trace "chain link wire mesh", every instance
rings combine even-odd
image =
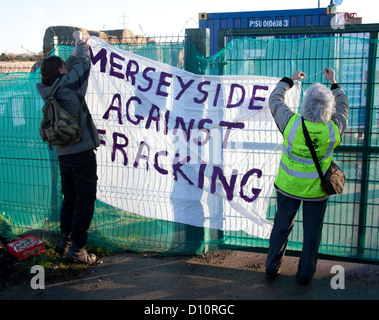
[[[320,253],[332,256],[379,261],[379,167],[378,163],[379,133],[379,86],[378,41],[364,37],[352,37],[334,36],[315,38],[281,39],[269,38],[263,39],[235,38],[221,51],[210,57],[204,57],[195,49],[195,45],[179,39],[175,41],[151,41],[147,43],[121,43],[114,45],[139,55],[198,73],[216,75],[220,74],[231,75],[258,75],[278,77],[289,76],[296,70],[303,70],[308,76],[302,83],[303,91],[314,82],[327,83],[321,72],[324,67],[333,67],[337,73],[337,80],[348,96],[350,104],[349,127],[344,136],[341,147],[337,148],[334,158],[342,168],[347,178],[347,184],[342,195],[331,197],[325,218]],[[30,72],[4,72],[0,76],[0,233],[9,232],[9,226],[16,232],[39,228],[59,232],[59,214],[62,201],[59,168],[55,152],[43,143],[38,133],[43,103],[36,89],[36,85],[40,80],[40,71]],[[230,232],[190,226],[158,219],[145,218],[135,213],[125,212],[96,200],[96,211],[89,232],[89,243],[121,250],[153,251],[163,254],[202,254],[207,251],[229,248],[248,250],[265,250],[268,246],[268,240],[256,239],[242,232]],[[302,212],[297,217],[288,245],[289,250],[302,251]],[[60,45],[51,53],[66,59],[74,49],[70,46]],[[275,191],[267,212],[267,218],[273,222],[276,209]],[[371,66],[375,66],[374,79],[367,78]],[[367,107],[371,116],[368,124],[367,117]]]

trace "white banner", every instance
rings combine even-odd
[[[268,97],[280,79],[260,76],[208,76],[198,75],[130,53],[109,45],[96,37],[90,37],[92,67],[87,95],[87,102],[100,135],[101,145],[97,152],[98,166],[98,199],[117,208],[143,216],[222,230],[241,230],[259,238],[268,238],[272,225],[265,217],[281,155],[282,136],[278,130],[268,107]],[[297,85],[286,95],[286,103],[297,111],[301,88]]]

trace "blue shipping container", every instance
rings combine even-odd
[[[304,26],[311,25],[315,26],[322,25],[330,25],[331,16],[327,12],[327,8],[317,8],[315,9],[304,9],[286,10],[264,11],[240,12],[216,13],[199,13],[199,28],[210,28],[210,33],[211,55],[216,54],[218,47],[218,29],[237,28],[266,28],[287,27]]]

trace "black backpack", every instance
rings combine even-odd
[[[78,121],[84,102],[81,105],[79,112],[74,116],[71,115],[60,106],[54,95],[59,87],[60,81],[62,79],[58,78],[54,83],[50,90],[48,97],[42,110],[43,116],[40,126],[39,132],[42,139],[51,145],[58,146],[64,146],[79,142],[81,139],[82,132]]]

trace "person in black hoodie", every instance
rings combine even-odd
[[[55,96],[62,108],[73,115],[77,114],[82,106],[79,118],[79,122],[82,132],[81,142],[54,148],[58,157],[61,177],[63,200],[60,218],[60,224],[62,240],[59,246],[59,252],[67,255],[67,259],[77,262],[92,264],[96,262],[96,255],[88,253],[85,247],[87,240],[87,233],[94,214],[94,204],[96,199],[97,179],[97,163],[94,151],[100,144],[98,134],[85,100],[91,65],[89,47],[80,31],[75,31],[73,35],[75,42],[75,49],[71,56],[64,62],[59,56],[49,56],[44,59],[41,66],[41,83],[37,83],[37,89],[43,100],[47,99],[51,87],[57,79],[62,78]]]

